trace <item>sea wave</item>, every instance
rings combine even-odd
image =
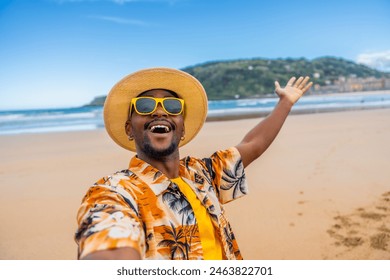
[[[0,134],[39,133],[63,131],[86,130],[96,129],[104,127],[102,107],[81,107],[79,108],[45,109],[35,110],[0,111]],[[390,107],[390,91],[376,93],[356,93],[339,95],[313,96],[305,96],[301,98],[293,108],[292,113],[308,113],[334,111],[353,109],[386,108]],[[252,117],[261,117],[267,115],[275,106],[279,99],[276,97],[268,97],[257,99],[231,100],[209,101],[208,120],[229,119]]]
[[[92,108],[83,107],[79,108],[51,109],[7,111],[0,112],[0,134],[38,133],[43,132],[66,131],[95,129],[103,126],[102,113],[102,108]]]

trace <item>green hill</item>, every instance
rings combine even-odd
[[[95,97],[87,106],[103,106],[106,98],[106,96],[97,96],[99,97]]]
[[[348,77],[352,76],[360,78],[373,77],[390,77],[390,73],[384,73],[354,62],[339,58],[331,57],[316,58],[318,59],[308,60],[303,58],[295,59],[254,59],[211,62],[184,68],[183,70],[198,78],[205,88],[210,100],[225,99],[231,99],[239,96],[241,98],[257,97],[274,92],[274,81],[278,80],[283,86],[291,76],[310,76],[313,82],[322,86],[329,82],[333,84],[341,76]],[[316,79],[312,76],[317,72]]]
[[[259,58],[209,62],[187,67],[182,70],[196,77],[203,85],[206,90],[209,100],[215,100],[241,98],[260,97],[274,92],[274,81],[278,80],[283,86],[291,76],[310,76],[313,82],[321,86],[328,84],[332,84],[339,79],[340,76],[362,78],[372,77],[379,78],[390,78],[390,73],[381,72],[360,64],[340,58],[332,57],[323,57],[311,60],[303,58],[271,59]],[[90,105],[97,106],[103,105],[105,97],[101,96],[92,101]]]

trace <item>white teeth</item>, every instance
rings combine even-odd
[[[166,131],[164,132],[169,132],[170,130],[171,129],[167,126],[163,125],[155,125],[150,128],[151,132],[153,132],[157,129],[158,130],[163,129]]]

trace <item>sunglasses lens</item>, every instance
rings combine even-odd
[[[141,98],[137,100],[135,104],[137,111],[142,114],[146,114],[151,113],[154,109],[156,105],[156,101],[154,99],[148,98]]]
[[[165,99],[163,102],[164,107],[167,112],[171,114],[177,114],[181,113],[182,109],[182,104],[179,100],[175,99]]]

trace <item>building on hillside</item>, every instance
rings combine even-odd
[[[325,85],[321,85],[315,84],[312,90],[312,93],[331,93],[352,92],[366,91],[385,90],[390,89],[390,78],[376,78],[374,77],[360,78],[353,76],[347,78],[342,76],[339,79],[333,82],[328,81]]]

